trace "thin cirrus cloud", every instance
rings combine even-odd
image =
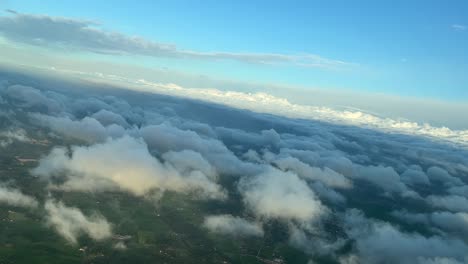
[[[335,69],[351,67],[357,64],[322,57],[318,55],[305,53],[293,55],[289,54],[273,53],[228,52],[214,51],[206,52],[180,49],[175,45],[161,43],[140,37],[127,35],[117,32],[107,31],[99,28],[99,23],[88,20],[42,15],[23,14],[10,10],[6,11],[11,15],[0,17],[0,33],[8,40],[39,46],[50,46],[68,48],[102,54],[119,55],[132,54],[152,57],[185,59],[206,60],[214,61],[219,60],[235,61],[245,63],[277,65],[277,64],[329,69]]]
[[[451,25],[452,29],[453,29],[457,31],[463,31],[467,29],[467,26],[465,25],[457,24],[453,24]]]

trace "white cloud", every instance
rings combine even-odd
[[[102,109],[92,115],[91,117],[97,120],[104,126],[109,126],[113,124],[123,127],[127,127],[129,126],[127,122],[122,116],[111,111],[105,110],[106,109]]]
[[[221,127],[216,127],[216,133],[220,139],[231,141],[234,141],[243,145],[254,146],[262,146],[263,148],[270,147],[276,147],[280,144],[281,140],[280,136],[274,129],[266,130],[262,130],[259,134],[253,133],[249,133],[240,129],[236,129]]]
[[[119,137],[125,135],[125,129],[115,124],[105,126],[95,119],[91,117],[85,117],[80,120],[73,120],[68,117],[56,117],[39,114],[31,114],[32,118],[40,125],[50,128],[51,130],[67,137],[79,139],[89,143],[101,142],[110,137]]]
[[[455,195],[443,196],[429,195],[431,196],[426,197],[426,199],[427,203],[436,208],[439,208],[447,210],[454,212],[468,212],[468,199],[462,196]]]
[[[410,168],[406,170],[400,175],[402,181],[406,184],[411,185],[429,185],[430,183],[428,176],[422,171],[423,170],[412,168]]]
[[[336,204],[343,204],[346,202],[346,198],[341,194],[334,190],[326,186],[320,182],[316,182],[311,185],[311,187],[318,196],[322,199],[330,202]]]
[[[19,191],[20,190],[10,188],[0,185],[0,203],[4,203],[11,206],[27,207],[34,208],[38,206],[38,203],[36,199],[30,196],[26,195]]]
[[[337,250],[342,247],[346,240],[340,238],[338,239],[323,239],[326,237],[326,233],[323,233],[323,229],[320,233],[315,233],[311,236],[306,234],[304,230],[293,225],[290,225],[290,230],[289,243],[293,246],[306,252],[312,255],[317,255],[321,256],[334,255]]]
[[[468,234],[468,213],[464,212],[453,213],[449,212],[435,212],[430,215],[431,221],[438,227],[453,232],[457,234],[461,234],[462,237],[466,237]]]
[[[292,171],[304,179],[314,181],[319,181],[328,187],[335,188],[339,188],[348,189],[352,187],[352,182],[346,178],[342,175],[326,167],[323,169],[311,166],[307,164],[302,162],[298,159],[290,156],[286,157],[281,157],[281,156],[272,161],[274,164],[284,171]]]
[[[464,185],[462,186],[457,186],[449,188],[448,191],[451,194],[463,196],[467,198],[468,198],[468,185]]]
[[[383,248],[389,247],[390,263],[416,263],[426,261],[462,260],[466,247],[461,246],[459,239],[463,240],[466,213],[460,212],[466,202],[464,176],[468,171],[466,149],[456,144],[446,144],[422,137],[382,132],[359,127],[285,118],[275,115],[266,115],[243,111],[199,101],[118,90],[133,106],[121,99],[107,96],[86,97],[73,92],[73,98],[62,95],[46,96],[64,106],[62,112],[51,115],[33,114],[34,120],[44,121],[41,128],[36,121],[23,124],[41,130],[48,127],[59,136],[86,139],[84,146],[70,146],[54,149],[42,159],[33,173],[48,181],[50,190],[94,192],[121,190],[142,197],[152,196],[155,189],[159,195],[165,190],[192,194],[196,198],[224,199],[229,191],[233,194],[228,202],[243,203],[236,215],[248,215],[255,218],[250,220],[232,216],[208,216],[205,222],[216,232],[228,234],[259,234],[258,224],[263,221],[265,232],[270,232],[271,225],[280,224],[291,244],[313,256],[325,252],[334,258],[346,246],[340,242],[348,237],[353,249],[346,261],[359,263],[386,261],[387,253]],[[427,212],[428,206],[412,207],[424,202],[385,196],[386,202],[377,204],[379,210],[391,212],[394,218],[411,223],[426,231],[422,234],[404,232],[394,225],[372,220],[364,220],[343,230],[341,211],[347,204],[367,209],[361,199],[372,199],[377,195],[391,193],[406,196],[419,197],[409,186],[427,196],[429,189],[438,187],[441,193],[449,193],[463,198],[429,196],[427,200],[437,204],[434,208],[450,208],[451,212]],[[11,107],[11,111],[26,112],[33,111],[7,101],[1,107]],[[380,188],[361,188],[358,184],[365,180]],[[426,253],[424,247],[438,247],[433,255]],[[404,210],[421,208],[425,213],[408,213]],[[409,249],[389,245],[392,239]],[[190,89],[181,88],[180,93],[191,93]],[[221,92],[221,96],[232,96],[227,92]],[[229,182],[224,189],[220,183]],[[253,100],[249,104],[263,104]],[[247,95],[241,94],[239,101]],[[108,130],[112,126],[119,129]],[[52,93],[40,91],[45,95]],[[451,252],[444,243],[450,246]]]
[[[458,130],[445,127],[433,126],[427,123],[420,123],[398,118],[388,118],[383,117],[357,109],[341,110],[334,107],[329,107],[294,103],[284,98],[261,92],[250,93],[223,89],[199,88],[188,88],[172,83],[158,83],[136,78],[135,79],[118,76],[118,82],[113,81],[116,77],[113,75],[99,74],[97,75],[93,72],[80,72],[78,77],[99,82],[104,82],[128,89],[195,99],[221,104],[242,109],[246,109],[257,112],[273,114],[287,117],[304,119],[325,121],[337,124],[344,124],[375,129],[385,132],[423,136],[435,139],[440,139],[464,145],[468,145],[468,130]],[[451,116],[455,113],[465,110],[465,106],[462,105],[450,110]],[[108,109],[108,105],[106,108],[93,108],[93,113],[102,109]],[[437,107],[444,107],[440,104],[434,103],[432,108]],[[79,102],[75,100],[77,105],[79,106],[87,102]],[[402,100],[393,98],[392,100],[396,103]],[[412,106],[418,102],[407,103]],[[421,106],[427,107],[427,102]],[[399,113],[396,117],[403,116]],[[391,110],[386,109],[387,112]]]
[[[138,132],[148,145],[150,149],[163,153],[169,151],[179,151],[188,149],[198,152],[218,169],[218,172],[233,175],[241,175],[246,174],[251,175],[260,171],[257,166],[242,161],[236,156],[220,141],[216,139],[203,137],[193,131],[187,130],[182,130],[166,123],[158,125],[151,125],[141,128]]]
[[[206,175],[209,179],[214,181],[218,180],[218,176],[216,171],[214,167],[210,163],[204,159],[200,153],[190,150],[183,150],[179,152],[170,151],[163,154],[162,156],[165,161],[170,163],[179,173],[183,174],[187,174],[193,171],[198,171]]]
[[[362,179],[370,182],[378,186],[384,190],[390,192],[400,193],[404,194],[409,192],[409,191],[405,184],[401,180],[399,175],[392,167],[374,166],[361,166],[355,171],[354,177],[358,179]]]
[[[465,25],[457,24],[453,24],[451,25],[452,29],[453,29],[457,31],[463,31],[467,29],[467,26]]]
[[[229,215],[214,215],[205,217],[203,226],[211,231],[216,233],[225,234],[233,236],[255,236],[259,237],[263,236],[263,231],[262,226],[258,223],[248,221],[242,218]]]
[[[32,87],[20,85],[12,85],[3,90],[0,90],[4,95],[6,97],[13,101],[12,103],[25,108],[34,108],[36,111],[45,110],[45,112],[58,112],[63,108],[56,100],[50,99],[38,89]]]
[[[416,263],[422,259],[451,258],[462,262],[468,255],[468,247],[465,243],[458,239],[435,236],[426,237],[416,233],[405,233],[389,223],[366,219],[358,210],[352,210],[347,213],[346,220],[347,232],[350,237],[356,241],[356,249],[361,263],[396,263],[409,264]]]
[[[277,97],[264,93],[246,93],[235,91],[223,91],[215,89],[205,89],[185,88],[172,83],[166,84],[150,82],[145,80],[126,80],[130,83],[135,83],[132,88],[144,91],[178,96],[182,96],[225,105],[242,109],[246,109],[261,113],[265,113],[274,114],[287,117],[314,120],[320,120],[340,124],[345,124],[361,126],[381,130],[387,132],[396,132],[442,139],[460,144],[468,145],[468,130],[452,130],[446,127],[435,127],[428,124],[423,124],[402,120],[387,118],[383,118],[366,112],[351,110],[339,110],[328,107],[324,107],[296,104],[292,103],[284,98]]]
[[[411,224],[416,225],[424,225],[433,229],[434,231],[434,228],[441,229],[461,238],[465,238],[468,233],[468,213],[464,212],[457,212],[455,213],[443,211],[438,211],[430,213],[410,213],[406,211],[395,211],[391,214],[399,219]]]
[[[139,37],[134,37],[115,32],[106,31],[99,28],[100,25],[92,21],[42,15],[35,15],[16,13],[12,13],[8,16],[0,17],[0,31],[4,37],[14,41],[41,46],[52,46],[56,48],[69,48],[88,51],[103,54],[119,55],[124,54],[132,54],[156,57],[189,59],[210,60],[231,60],[246,63],[269,64],[290,64],[303,67],[336,68],[355,66],[356,64],[326,58],[313,54],[294,55],[273,53],[243,53],[215,51],[211,52],[203,52],[179,49],[175,46],[156,42]]]
[[[36,175],[48,177],[57,173],[68,172],[69,180],[62,185],[57,187],[67,190],[96,191],[117,187],[141,196],[154,189],[179,191],[184,192],[192,192],[202,197],[219,199],[225,197],[225,193],[220,186],[213,181],[212,169],[202,157],[193,152],[174,152],[166,154],[169,162],[163,163],[152,156],[148,151],[147,146],[143,141],[126,136],[118,139],[110,139],[105,142],[87,147],[73,147],[70,156],[65,149],[55,149],[47,156],[40,160],[39,166],[31,172]],[[210,175],[205,175],[202,171],[208,171]],[[202,162],[191,167],[197,161]],[[194,159],[194,161],[186,160],[182,159]],[[177,170],[175,166],[180,166]]]
[[[422,213],[410,213],[405,210],[401,211],[394,211],[390,214],[396,218],[411,224],[423,224],[428,225],[430,220],[428,214]]]
[[[11,144],[15,141],[22,142],[30,142],[31,140],[24,129],[15,129],[11,128],[13,129],[7,129],[3,131],[0,131],[0,147],[6,147]]]
[[[451,176],[445,169],[435,166],[431,166],[427,171],[427,175],[431,182],[441,183],[445,185],[463,185],[463,182],[458,178]]]
[[[77,239],[81,234],[85,234],[95,240],[103,240],[111,237],[112,233],[112,228],[110,223],[106,219],[99,215],[95,215],[88,217],[83,214],[78,208],[70,207],[65,206],[62,202],[57,202],[50,200],[45,202],[45,207],[47,214],[47,221],[49,225],[55,228],[60,235],[73,244],[77,243]]]
[[[309,188],[306,182],[300,179],[297,175],[290,172],[283,172],[279,170],[271,168],[265,172],[255,176],[242,178],[239,184],[239,190],[242,195],[244,203],[254,214],[264,218],[274,218],[284,220],[294,220],[302,223],[306,223],[317,220],[329,211],[317,198],[313,191]]]
[[[425,258],[421,257],[419,258],[418,259],[418,264],[463,264],[467,262],[465,261],[460,261],[453,258],[440,257],[430,258]]]

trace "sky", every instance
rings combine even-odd
[[[41,1],[0,1],[0,7],[7,11],[2,14],[4,25],[0,29],[5,44],[15,48],[22,47],[33,55],[42,54],[57,61],[98,61],[134,68],[126,71],[129,75],[139,67],[181,73],[187,76],[201,76],[209,79],[252,84],[260,91],[259,84],[292,87],[311,92],[305,100],[302,94],[294,96],[296,100],[313,102],[313,91],[319,90],[334,93],[354,94],[347,106],[361,108],[370,111],[380,111],[369,99],[366,105],[355,103],[364,94],[381,94],[379,104],[387,102],[386,96],[443,102],[447,107],[465,105],[468,100],[468,36],[468,3],[464,1],[390,1],[386,2],[364,1],[238,1],[144,1],[88,1],[75,2],[47,0]],[[14,20],[15,16],[33,16],[37,19],[52,18],[61,23],[68,19],[79,26],[64,32],[60,30],[47,30],[48,23],[25,21],[21,29],[5,23],[7,17]],[[86,41],[75,37],[82,33],[84,29],[98,29],[100,41],[92,41],[94,35],[83,35]],[[429,119],[409,115],[401,117],[425,122]],[[281,95],[291,93],[285,88],[280,91]],[[387,109],[382,114],[398,114]],[[436,120],[436,124],[453,125]],[[180,77],[171,82],[182,82]],[[421,108],[415,112],[426,112]],[[73,63],[76,71],[78,63]],[[343,105],[337,101],[334,105]],[[406,106],[404,112],[410,112]]]

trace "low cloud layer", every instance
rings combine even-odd
[[[346,217],[349,233],[352,238],[356,240],[356,245],[358,252],[358,263],[424,263],[424,260],[449,259],[456,261],[463,262],[467,256],[468,246],[461,240],[439,236],[432,236],[426,237],[417,233],[408,233],[400,231],[398,228],[388,223],[366,219],[361,212],[355,211],[350,211]]]
[[[468,212],[468,199],[462,196],[455,195],[443,196],[439,196],[431,195],[426,198],[426,201],[432,206],[436,208],[443,209],[454,212]]]
[[[162,86],[150,92],[117,89],[75,88],[66,85],[32,87],[9,80],[0,84],[0,124],[6,128],[0,135],[1,139],[36,147],[38,162],[25,171],[25,179],[4,176],[15,186],[29,178],[44,188],[35,192],[39,197],[27,197],[12,189],[0,189],[4,194],[0,201],[8,206],[31,206],[44,211],[46,222],[70,243],[78,244],[81,234],[97,240],[108,238],[114,230],[103,216],[92,216],[82,207],[60,198],[82,192],[89,196],[121,195],[156,206],[167,198],[185,197],[189,206],[176,208],[204,225],[192,227],[211,234],[206,239],[233,238],[295,248],[314,261],[325,259],[345,263],[463,263],[468,256],[467,240],[468,156],[463,131],[439,130],[433,127],[405,125],[391,121],[349,112],[335,112],[320,108],[304,108],[267,95],[222,92],[215,90],[192,90],[176,86]],[[20,166],[17,159],[2,152],[12,165]],[[38,138],[47,139],[47,144],[37,145]],[[172,97],[185,93],[189,98]],[[287,118],[287,111],[295,118]],[[163,199],[148,199],[156,196]]]
[[[311,166],[305,163],[294,157],[289,156],[284,158],[279,158],[273,161],[274,164],[284,171],[292,171],[298,174],[302,178],[306,180],[316,181],[320,181],[325,185],[332,188],[340,188],[345,189],[352,188],[352,182],[348,179],[342,175],[326,167],[323,169]]]

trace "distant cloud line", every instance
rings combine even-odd
[[[302,67],[308,67],[334,69],[356,66],[357,64],[322,57],[318,55],[305,53],[299,54],[263,53],[211,51],[207,52],[179,49],[176,45],[166,44],[135,36],[131,36],[116,32],[107,31],[99,28],[99,24],[93,21],[61,17],[55,17],[44,15],[23,14],[12,10],[6,10],[11,15],[0,17],[0,31],[4,37],[12,41],[39,46],[51,46],[86,51],[100,54],[119,55],[129,54],[156,57],[183,59],[212,60],[225,60],[257,64],[287,64]]]
[[[185,97],[222,104],[233,107],[250,110],[256,112],[273,114],[293,118],[300,118],[312,120],[320,120],[328,122],[362,126],[385,131],[430,137],[436,139],[448,141],[468,147],[468,130],[456,130],[445,127],[436,127],[426,123],[422,124],[415,122],[381,117],[360,111],[343,110],[339,110],[328,107],[324,107],[309,105],[304,105],[292,103],[286,99],[274,96],[263,92],[255,93],[249,93],[234,91],[224,91],[213,88],[206,89],[194,88],[187,88],[171,83],[156,83],[141,79],[137,80],[130,79],[120,76],[111,76],[100,73],[70,72],[65,70],[64,72],[93,80],[107,81],[120,84],[124,82],[127,88],[131,88],[142,91]],[[59,68],[54,70],[61,71]]]
[[[466,25],[456,24],[452,24],[451,26],[454,30],[459,31],[463,31],[467,29],[467,26]]]

